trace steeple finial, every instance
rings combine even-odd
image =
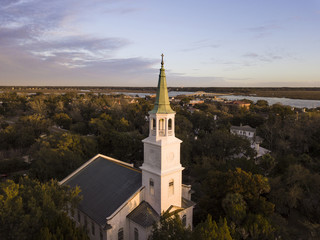
[[[161,63],[161,67],[163,67],[164,63],[163,59],[164,55],[163,52],[161,55],[162,59]]]

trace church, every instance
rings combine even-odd
[[[180,162],[180,145],[182,141],[175,137],[175,113],[170,106],[163,59],[162,55],[161,65],[154,108],[149,113],[149,136],[142,141],[144,145],[144,162],[139,169],[125,162],[99,154],[88,161],[60,182],[62,185],[80,186],[82,199],[77,209],[69,214],[77,224],[85,227],[91,240],[146,240],[151,233],[153,224],[159,220],[162,213],[166,211],[172,212],[176,211],[181,218],[184,226],[192,228],[194,202],[191,201],[191,186],[182,184],[182,174],[183,168]]]

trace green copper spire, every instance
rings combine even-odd
[[[158,113],[163,114],[172,113],[176,113],[171,109],[168,94],[167,85],[166,81],[165,70],[163,66],[164,65],[163,58],[164,55],[162,54],[161,68],[160,71],[158,84],[156,97],[155,104],[155,105],[152,111],[149,112],[152,113]]]

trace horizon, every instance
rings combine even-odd
[[[261,88],[276,87],[308,88],[320,87],[319,56],[316,51],[320,42],[320,33],[317,28],[320,22],[320,2],[315,0],[304,2],[297,0],[271,1],[260,1],[248,0],[242,1],[230,0],[226,2],[204,0],[200,2],[186,1],[178,1],[174,2],[164,1],[160,4],[144,0],[131,1],[95,0],[88,2],[84,0],[49,1],[29,0],[4,0],[0,8],[0,86],[55,86],[75,87],[79,86],[98,87],[114,86],[121,87],[137,87],[156,86],[158,77],[162,52],[165,56],[163,60],[169,87],[191,87],[198,83],[195,88],[218,87],[228,87],[232,88],[243,87]]]

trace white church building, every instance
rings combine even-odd
[[[182,141],[175,137],[175,113],[170,106],[162,54],[162,58],[155,105],[153,110],[149,112],[149,136],[142,141],[144,145],[144,162],[140,169],[135,168],[131,164],[98,154],[60,182],[62,185],[79,186],[81,190],[82,199],[76,211],[70,215],[78,224],[86,227],[90,240],[141,240],[147,239],[151,232],[153,224],[159,220],[161,214],[166,211],[172,212],[176,211],[181,218],[184,225],[192,227],[193,211],[194,204],[191,200],[191,186],[182,184],[182,167],[180,161],[180,145]]]

